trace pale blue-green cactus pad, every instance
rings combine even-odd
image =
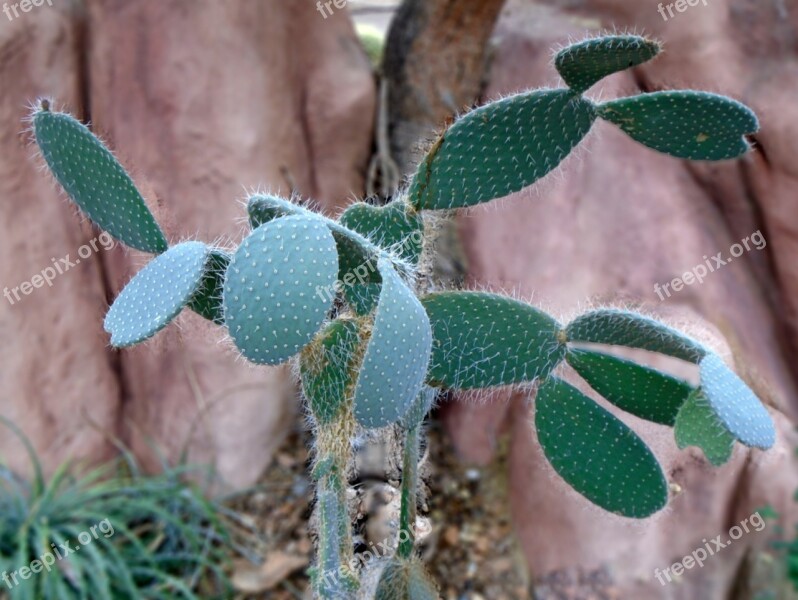
[[[775,430],[773,421],[768,412],[753,392],[734,372],[729,369],[720,357],[713,353],[709,353],[701,360],[700,367],[701,389],[712,409],[728,431],[737,439],[746,445],[762,449],[769,449],[775,442]]]
[[[319,219],[305,216],[289,216],[270,221],[254,230],[240,245],[228,267],[223,298],[225,322],[237,347],[247,359],[254,363],[275,365],[286,361],[309,343],[324,321],[332,303],[329,295],[322,292],[334,286],[338,270],[338,262],[335,241],[326,224]]]
[[[359,423],[368,428],[384,427],[399,420],[408,410],[422,387],[430,358],[432,339],[430,324],[426,312],[414,294],[401,279],[387,259],[382,258],[377,265],[383,282],[372,330],[355,389],[355,415]]]
[[[114,302],[105,319],[105,330],[111,334],[111,344],[116,347],[124,347],[133,345],[149,338],[166,326],[189,302],[203,281],[207,260],[211,249],[203,243],[193,241],[175,245],[155,258],[130,281]]]

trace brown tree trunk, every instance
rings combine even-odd
[[[477,99],[482,89],[486,64],[489,54],[488,41],[505,0],[406,0],[399,8],[389,32],[383,65],[383,75],[388,84],[389,128],[392,153],[402,173],[408,174],[418,162],[420,143],[428,139],[456,114],[470,107]]]

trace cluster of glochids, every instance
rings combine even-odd
[[[595,103],[582,94],[605,76],[643,63],[659,53],[659,44],[638,36],[597,37],[562,49],[554,62],[567,87],[528,91],[484,105],[460,117],[438,137],[402,194],[383,207],[354,203],[335,221],[275,195],[255,194],[247,202],[251,231],[234,251],[191,240],[170,246],[129,176],[108,150],[82,123],[42,101],[32,116],[35,141],[58,183],[91,220],[130,247],[157,255],[120,293],[104,319],[114,347],[130,346],[152,337],[186,307],[226,328],[242,356],[257,364],[278,365],[298,356],[302,388],[315,424],[318,537],[318,558],[312,574],[315,593],[322,598],[353,597],[359,585],[346,498],[352,439],[364,430],[396,426],[405,433],[399,543],[395,555],[383,561],[377,598],[436,598],[435,587],[414,555],[419,429],[439,390],[481,389],[538,382],[534,421],[542,450],[556,472],[588,500],[621,516],[644,518],[665,506],[668,496],[667,480],[651,451],[629,427],[576,388],[553,374],[564,360],[603,398],[635,416],[673,427],[678,447],[697,445],[715,466],[729,460],[735,440],[765,450],[775,442],[771,417],[750,389],[712,351],[689,337],[639,313],[614,309],[590,310],[565,326],[533,306],[496,294],[468,291],[420,293],[415,283],[424,241],[423,212],[475,205],[522,190],[558,166],[600,117],[613,123],[638,142],[664,153],[691,160],[722,160],[740,156],[750,148],[745,137],[759,129],[756,117],[749,108],[729,98],[698,91],[664,91]],[[612,346],[638,347],[696,364],[700,375],[698,386],[618,356]]]

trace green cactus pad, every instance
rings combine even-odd
[[[344,295],[349,306],[359,315],[368,315],[376,308],[379,298],[381,287],[381,283],[370,283],[362,285],[358,284],[350,286],[343,286]]]
[[[34,135],[41,153],[54,176],[69,196],[90,219],[117,239],[130,247],[154,254],[164,252],[168,247],[165,237],[128,174],[112,154],[88,128],[69,115],[42,109],[33,115]]]
[[[434,405],[438,393],[438,389],[427,386],[424,386],[417,396],[407,412],[402,418],[400,422],[401,426],[407,430],[412,429],[421,425],[424,419]]]
[[[433,351],[428,378],[430,385],[461,389],[471,389],[533,381],[537,378],[546,376],[564,358],[566,347],[557,337],[562,327],[551,317],[529,305],[503,296],[479,292],[443,292],[430,294],[422,299],[433,329]]]
[[[729,369],[720,357],[713,353],[708,353],[699,364],[700,370],[701,389],[710,406],[727,430],[737,439],[745,445],[768,450],[775,442],[775,430],[773,422],[768,412],[753,392],[734,372]]]
[[[695,390],[680,409],[676,419],[674,431],[677,444],[681,450],[689,446],[696,446],[700,448],[706,457],[713,466],[721,466],[729,460],[732,454],[735,439],[723,425],[718,418],[701,390]]]
[[[116,347],[127,347],[148,339],[169,324],[188,303],[203,281],[207,259],[211,249],[201,242],[186,242],[174,246],[155,258],[131,280],[115,300],[105,319],[104,326],[106,331],[111,334],[111,344]]]
[[[655,57],[662,50],[659,43],[639,36],[631,35],[614,35],[595,38],[571,45],[559,51],[555,58],[555,66],[563,79],[573,92],[582,93],[606,76],[644,63]]]
[[[587,134],[596,117],[594,107],[590,101],[574,95],[570,90],[538,90],[509,97],[481,107],[467,114],[452,125],[420,164],[409,188],[409,197],[412,205],[420,209],[448,209],[474,205],[511,194],[528,186],[554,169]]]
[[[279,364],[286,361],[309,343],[321,326],[332,303],[330,299],[320,291],[334,286],[338,270],[338,262],[335,241],[326,225],[318,219],[304,216],[288,216],[269,222],[255,229],[240,245],[228,267],[223,297],[225,322],[237,347],[249,361],[260,364]]]
[[[380,428],[395,422],[405,414],[415,399],[423,384],[429,361],[432,341],[429,319],[415,295],[403,282],[388,260],[383,258],[379,262],[378,267],[383,280],[382,289],[371,334],[355,388],[355,416],[359,423],[368,428]]]
[[[354,320],[338,320],[332,321],[303,352],[300,361],[300,373],[303,391],[318,425],[328,424],[338,416],[347,399],[347,393],[354,379],[353,363],[356,357],[360,340],[358,326]]]
[[[566,357],[568,362],[591,387],[609,401],[625,411],[647,420],[666,425],[673,426],[680,408],[694,388],[686,382],[670,376],[657,370],[643,366],[631,361],[604,353],[584,350],[570,350]]]
[[[289,216],[304,215],[308,212],[303,208],[289,200],[276,196],[265,194],[252,194],[247,201],[247,209],[250,225],[253,230],[264,224],[281,217]]]
[[[201,316],[217,324],[223,324],[224,320],[222,300],[226,270],[232,257],[222,250],[212,249],[208,257],[205,268],[205,275],[200,286],[190,301],[188,307]]]
[[[406,559],[392,558],[384,567],[374,596],[374,600],[436,600],[440,598],[436,585],[423,566],[417,559]]]
[[[667,355],[697,364],[708,352],[701,344],[685,335],[655,320],[634,312],[615,309],[601,309],[588,312],[578,317],[567,326],[566,331],[569,342],[594,343],[638,348]]]
[[[398,199],[384,206],[373,206],[363,203],[357,203],[350,206],[343,212],[339,220],[342,225],[366,237],[381,248],[392,251],[397,255],[412,264],[418,264],[422,249],[423,220],[418,212],[403,199]]]
[[[402,198],[381,207],[373,206],[363,203],[353,204],[344,211],[339,220],[341,225],[364,236],[383,249],[391,251],[414,266],[418,264],[422,249],[423,221],[420,215]],[[380,291],[380,283],[379,274],[375,267],[376,260],[363,262],[362,248],[356,246],[346,252],[341,251],[343,245],[339,242],[339,253],[341,264],[339,278],[343,284],[342,290],[346,299],[358,314],[368,314],[377,304]]]
[[[663,508],[667,502],[668,488],[663,472],[650,450],[636,434],[618,419],[572,386],[552,376],[541,386],[537,394],[535,420],[539,441],[547,458],[556,471],[571,487],[591,501],[604,509],[626,517],[644,518]]]
[[[726,97],[705,92],[687,90],[657,92],[605,102],[598,107],[598,113],[602,118],[615,124],[635,140],[655,150],[683,159],[716,161],[736,158],[746,153],[751,148],[744,136],[758,132],[759,126],[756,115],[745,105]]]

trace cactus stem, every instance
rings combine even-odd
[[[403,453],[403,466],[401,488],[400,524],[399,535],[399,544],[397,553],[400,558],[410,558],[413,553],[415,538],[415,526],[417,511],[418,466],[419,458],[420,436],[420,424],[407,430]]]
[[[351,403],[346,403],[337,417],[328,423],[319,426],[316,439],[318,453],[314,472],[318,480],[318,503],[319,517],[317,559],[317,590],[320,598],[340,598],[343,592],[357,590],[357,575],[350,568],[354,554],[346,491],[348,486],[347,471],[351,458],[351,439],[354,434],[355,426]]]

